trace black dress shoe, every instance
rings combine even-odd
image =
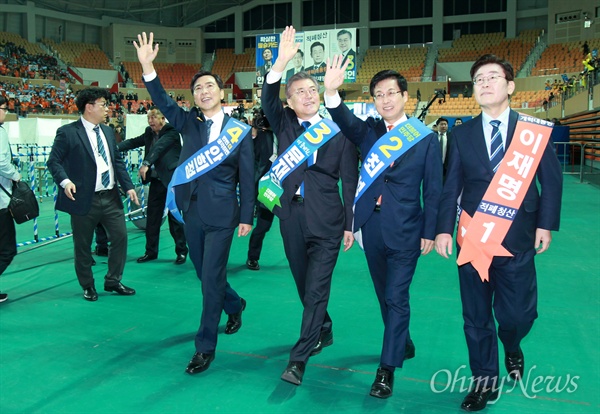
[[[485,389],[483,388],[472,390],[464,399],[461,405],[461,408],[466,411],[479,411],[485,408],[489,400],[490,401],[495,401],[498,397],[498,390],[494,390],[490,388]]]
[[[416,353],[416,348],[412,340],[406,343],[405,350],[404,360],[406,360],[414,358]]]
[[[259,264],[257,260],[249,259],[248,259],[246,263],[248,269],[253,270],[259,270],[260,268]]]
[[[158,259],[156,255],[152,255],[144,254],[144,255],[137,259],[138,264],[139,263],[142,263]]]
[[[241,297],[241,309],[238,313],[230,314],[228,315],[228,319],[225,330],[225,334],[233,334],[237,332],[241,328],[242,324],[242,313],[246,307],[246,301]]]
[[[119,283],[119,284],[111,286],[107,286],[107,285],[104,286],[104,290],[108,292],[115,292],[119,294],[120,295],[128,296],[133,295],[135,295],[136,291],[134,289],[127,287],[121,283]]]
[[[179,265],[184,264],[186,261],[186,255],[180,254],[178,254],[176,259],[174,263],[174,264]]]
[[[305,369],[305,362],[299,361],[290,361],[281,376],[281,380],[291,383],[295,385],[301,385]]]
[[[375,380],[372,385],[370,392],[370,395],[375,397],[384,399],[390,397],[392,394],[394,378],[394,373],[386,369],[378,367]]]
[[[522,351],[520,347],[517,352],[505,352],[505,366],[510,377],[512,379],[515,381],[519,381],[523,378],[524,368],[524,356]]]
[[[102,248],[96,247],[96,248],[93,253],[97,255],[98,256],[102,256],[107,257],[108,255],[108,248]]]
[[[83,296],[85,300],[91,301],[95,301],[98,299],[98,295],[96,290],[94,287],[90,287],[85,289],[84,290]]]
[[[191,374],[195,374],[200,373],[208,369],[211,363],[215,358],[215,354],[210,354],[200,353],[196,352],[193,357],[190,361],[185,371],[186,373]]]
[[[333,336],[332,331],[321,331],[319,339],[316,345],[313,349],[310,355],[313,356],[318,354],[321,353],[322,349],[325,347],[331,346],[333,343]]]

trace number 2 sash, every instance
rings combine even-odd
[[[180,185],[190,182],[194,180],[216,167],[228,157],[248,134],[250,126],[233,118],[230,118],[218,138],[214,141],[206,145],[191,156],[177,167],[168,186],[166,201],[166,206],[174,217],[180,222],[184,222],[176,203],[175,196],[174,187]]]
[[[270,170],[260,179],[257,199],[272,212],[276,204],[281,207],[280,198],[283,193],[283,189],[281,184],[290,174],[293,171],[323,145],[340,132],[340,128],[333,121],[324,118],[314,124],[296,139],[293,144],[274,161]]]
[[[360,174],[354,201],[355,206],[360,197],[365,193],[367,188],[373,183],[382,172],[407,151],[419,142],[426,136],[433,132],[414,116],[413,117],[400,124],[380,138],[372,147],[368,155],[364,160]]]
[[[460,214],[457,235],[457,243],[462,248],[456,262],[460,266],[470,262],[477,271],[482,281],[489,281],[489,268],[494,256],[513,256],[501,244],[507,234],[533,180],[551,134],[553,123],[519,113],[519,119],[510,145],[481,202],[472,218],[463,209]]]

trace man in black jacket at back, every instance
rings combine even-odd
[[[159,239],[168,186],[174,171],[178,164],[179,156],[182,148],[179,134],[174,127],[167,123],[165,118],[159,109],[154,107],[148,113],[148,126],[143,134],[137,137],[126,140],[118,144],[118,150],[123,151],[145,146],[145,156],[139,171],[144,184],[150,183],[146,215],[146,241],[145,254],[136,260],[141,263],[157,259],[158,255]],[[168,218],[170,232],[175,242],[176,259],[175,264],[181,264],[185,263],[188,251],[184,231],[183,224],[179,223],[169,211]]]

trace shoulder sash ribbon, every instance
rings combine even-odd
[[[276,205],[281,207],[280,198],[283,193],[283,189],[281,184],[289,175],[293,171],[323,145],[340,132],[340,128],[333,121],[324,118],[313,125],[296,139],[293,144],[274,161],[270,170],[260,179],[257,199],[272,212]]]
[[[456,262],[459,266],[470,263],[474,266],[483,282],[489,281],[489,269],[494,256],[513,256],[501,244],[507,234],[533,180],[551,134],[553,123],[523,114],[519,114],[519,119],[510,145],[481,202],[472,218],[463,209],[460,213],[457,235],[457,243],[462,248]]]
[[[184,222],[179,209],[176,203],[175,196],[174,187],[180,185],[193,181],[209,171],[216,167],[228,157],[248,134],[250,126],[231,117],[216,140],[206,145],[191,156],[177,167],[168,186],[167,192],[166,205],[173,216],[180,222]]]

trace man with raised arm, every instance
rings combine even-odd
[[[345,71],[349,63],[342,64],[342,56],[336,55],[328,64],[324,82],[325,90],[324,98],[327,109],[346,137],[361,149],[362,167],[355,202],[354,232],[360,231],[369,269],[379,303],[384,324],[383,347],[375,379],[369,394],[380,399],[392,396],[395,368],[402,367],[404,360],[414,357],[415,349],[409,334],[410,307],[409,302],[409,289],[420,256],[428,254],[433,248],[437,210],[442,184],[442,168],[440,146],[436,135],[415,118],[408,119],[404,110],[408,97],[407,80],[395,70],[385,70],[375,74],[370,83],[370,91],[381,119],[370,117],[365,121],[355,116],[341,100],[338,89],[343,83]]]
[[[226,269],[235,228],[238,227],[238,237],[247,235],[252,228],[255,199],[253,143],[250,134],[250,127],[224,114],[220,102],[224,98],[223,83],[218,75],[202,70],[195,74],[190,83],[195,105],[189,112],[185,111],[166,93],[157,76],[153,64],[159,50],[158,44],[153,46],[153,33],[142,33],[134,43],[143,71],[144,81],[154,102],[170,122],[183,135],[183,145],[179,160],[179,166],[175,171],[167,192],[174,192],[174,201],[171,194],[167,194],[167,203],[171,212],[177,216],[182,211],[190,258],[201,282],[203,296],[201,322],[195,340],[196,351],[186,369],[188,374],[196,374],[207,370],[215,357],[219,321],[223,310],[228,316],[225,334],[235,334],[242,326],[242,312],[247,304],[227,282]],[[240,197],[239,204],[236,192],[238,182]]]

